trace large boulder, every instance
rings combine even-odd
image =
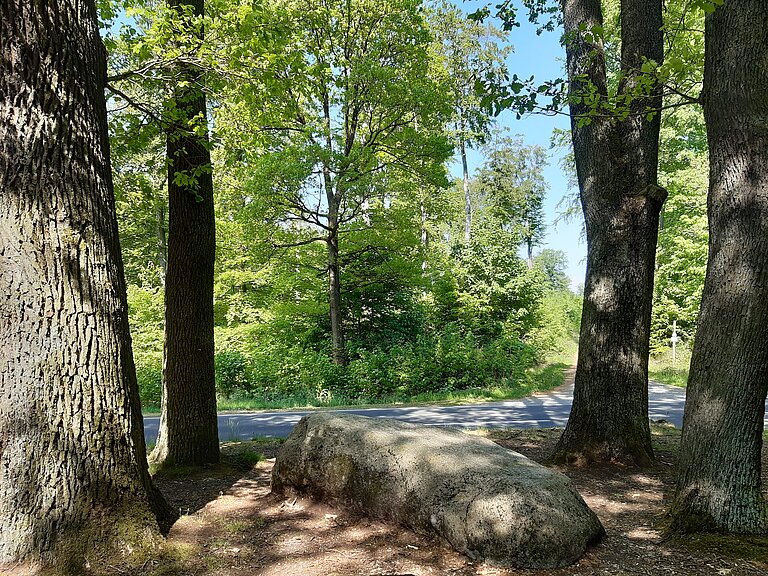
[[[396,421],[325,412],[303,417],[279,451],[272,474],[272,490],[278,494],[292,489],[322,500],[343,503],[368,516],[398,522],[418,531],[435,531],[454,548],[474,559],[483,558],[494,563],[530,568],[561,567],[575,562],[590,544],[605,534],[602,525],[566,476],[538,464],[489,440],[453,429],[418,426]]]

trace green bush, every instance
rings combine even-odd
[[[140,397],[142,406],[159,406],[161,402],[162,388],[162,369],[160,363],[149,363],[145,364],[137,364],[136,371]]]
[[[127,290],[128,294],[129,310],[133,351],[140,397],[142,406],[159,407],[161,402],[162,386],[163,312],[163,295],[160,290],[143,288],[129,285]]]
[[[293,327],[287,319],[280,317],[265,322],[216,327],[216,384],[219,397],[233,400],[253,399],[261,403],[275,405],[329,404],[405,400],[465,392],[496,390],[502,395],[525,388],[530,369],[542,359],[541,350],[549,350],[565,335],[577,331],[581,299],[568,292],[545,292],[543,306],[537,310],[506,301],[504,314],[487,318],[490,328],[432,313],[437,301],[429,297],[409,307],[398,301],[391,312],[376,316],[376,337],[367,338],[368,328],[349,331],[348,350],[350,361],[347,367],[336,366],[331,360],[327,334],[321,325]],[[134,289],[131,312],[134,352],[142,404],[156,406],[160,403],[163,335],[158,293]]]
[[[528,341],[532,347],[544,354],[558,353],[563,352],[565,343],[578,340],[578,335],[581,318],[582,304],[582,297],[567,290],[547,292],[543,299],[540,314],[538,327],[533,330]]]
[[[348,369],[348,394],[353,397],[368,397],[372,398],[394,396],[406,399],[421,394],[461,390],[498,384],[513,384],[536,360],[535,350],[517,339],[499,338],[481,346],[473,334],[461,334],[455,326],[448,325],[441,335],[419,337],[415,342],[393,346],[388,350],[358,350],[356,358],[350,362]]]
[[[215,354],[215,376],[217,393],[228,398],[239,392],[246,392],[250,391],[250,385],[248,371],[248,362],[244,355],[237,351],[225,351]]]
[[[324,390],[332,394],[345,390],[346,376],[344,368],[334,365],[326,353],[295,347],[287,347],[274,344],[267,344],[255,350],[253,357],[249,360],[250,374],[248,390],[251,394],[259,395],[266,400],[297,395],[309,397],[320,396]]]

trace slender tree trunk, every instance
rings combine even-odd
[[[157,261],[160,272],[160,280],[161,286],[165,286],[167,271],[167,250],[166,217],[166,208],[164,202],[158,199],[155,206],[156,228]]]
[[[588,246],[586,281],[573,405],[568,424],[556,447],[552,458],[554,462],[630,461],[643,466],[653,461],[648,418],[647,368],[655,254],[659,214],[667,192],[657,186],[659,115],[650,120],[641,112],[647,106],[659,107],[660,96],[634,103],[631,114],[625,121],[599,116],[586,125],[579,125],[579,120],[588,110],[581,104],[571,104],[572,133],[582,205],[585,217]],[[660,63],[663,56],[661,0],[621,0],[622,66],[626,75],[619,90],[628,91],[645,56]],[[566,45],[569,76],[572,90],[583,88],[579,75],[586,75],[601,95],[608,94],[602,44],[586,42],[579,32],[579,24],[603,26],[600,0],[563,0],[565,35],[573,39]]]
[[[428,214],[423,201],[420,205],[421,223],[421,242],[423,253],[425,256],[422,260],[421,268],[423,272],[427,269],[428,265],[426,258],[429,248],[429,233],[427,227]]]
[[[327,199],[329,206],[327,248],[329,308],[332,344],[332,358],[334,363],[338,365],[347,365],[347,359],[341,301],[341,292],[339,238],[338,205],[341,197],[338,185],[335,193],[330,173],[330,169],[326,167],[324,170]]]
[[[332,350],[332,360],[337,365],[347,365],[347,358],[341,304],[341,289],[339,253],[339,208],[345,192],[338,178],[334,182],[330,165],[326,162],[323,166],[323,180],[328,208],[327,239],[329,313],[331,330]],[[328,153],[332,155],[334,151],[331,124],[331,108],[329,95],[327,89],[323,94],[323,105],[324,119],[326,126],[325,141]],[[350,149],[345,150],[348,155]]]
[[[152,454],[153,461],[163,465],[182,465],[197,466],[219,462],[219,451],[214,360],[214,341],[213,282],[216,244],[211,163],[206,125],[203,137],[194,131],[198,123],[206,121],[206,101],[200,85],[202,79],[198,70],[183,65],[177,72],[186,83],[179,82],[174,88],[174,94],[168,105],[172,125],[167,140],[169,212],[168,263],[165,291],[165,337],[161,417],[156,447]],[[203,15],[204,0],[170,0],[169,8],[191,6],[195,15]]]
[[[341,292],[339,257],[338,230],[329,237],[327,242],[328,254],[328,280],[330,316],[332,343],[332,357],[335,364],[340,365],[346,365],[347,361],[346,349],[344,333],[342,321]]]
[[[671,529],[685,532],[702,531],[745,533],[768,533],[768,506],[761,492],[761,456],[765,402],[768,387],[768,121],[768,54],[765,43],[768,36],[768,5],[762,0],[731,0],[706,17],[706,43],[703,99],[709,146],[710,182],[708,201],[709,231],[709,258],[688,383],[676,496],[670,511]]]
[[[129,333],[126,295],[113,194],[104,94],[106,63],[94,1],[50,0],[5,0],[0,7],[0,319],[0,563],[30,560],[52,564],[63,573],[81,573],[87,556],[96,557],[114,541],[136,546],[152,543],[158,534],[158,520],[167,523],[173,515],[148,475],[141,415]]]
[[[472,210],[472,200],[470,192],[468,165],[467,159],[466,146],[463,136],[460,136],[460,153],[462,162],[463,178],[463,186],[465,209],[465,215],[464,238],[465,244],[469,245],[471,238]]]
[[[527,258],[527,265],[529,270],[533,268],[533,241],[530,237],[526,240]]]

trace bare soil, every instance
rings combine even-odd
[[[468,576],[522,574],[533,576],[600,575],[768,575],[768,538],[744,538],[706,536],[665,541],[662,534],[663,514],[672,489],[679,431],[670,425],[658,424],[653,426],[657,465],[649,469],[609,466],[558,469],[570,476],[591,508],[599,515],[608,535],[574,566],[558,570],[516,570],[475,562],[449,549],[435,537],[351,514],[346,510],[300,497],[282,498],[270,494],[270,474],[279,443],[260,442],[225,445],[222,450],[230,462],[244,462],[243,456],[258,451],[266,458],[244,473],[231,467],[175,477],[166,474],[155,479],[170,502],[183,513],[172,529],[163,554],[147,560],[139,569],[114,573],[204,576],[259,576],[444,575]],[[478,432],[537,461],[543,462],[559,436],[560,429]],[[768,470],[768,449],[763,458],[763,471]]]

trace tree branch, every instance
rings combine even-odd
[[[165,127],[169,125],[169,123],[165,121],[152,110],[150,108],[139,102],[124,92],[108,82],[105,87],[115,95],[119,96],[137,110],[145,114],[154,121]]]

